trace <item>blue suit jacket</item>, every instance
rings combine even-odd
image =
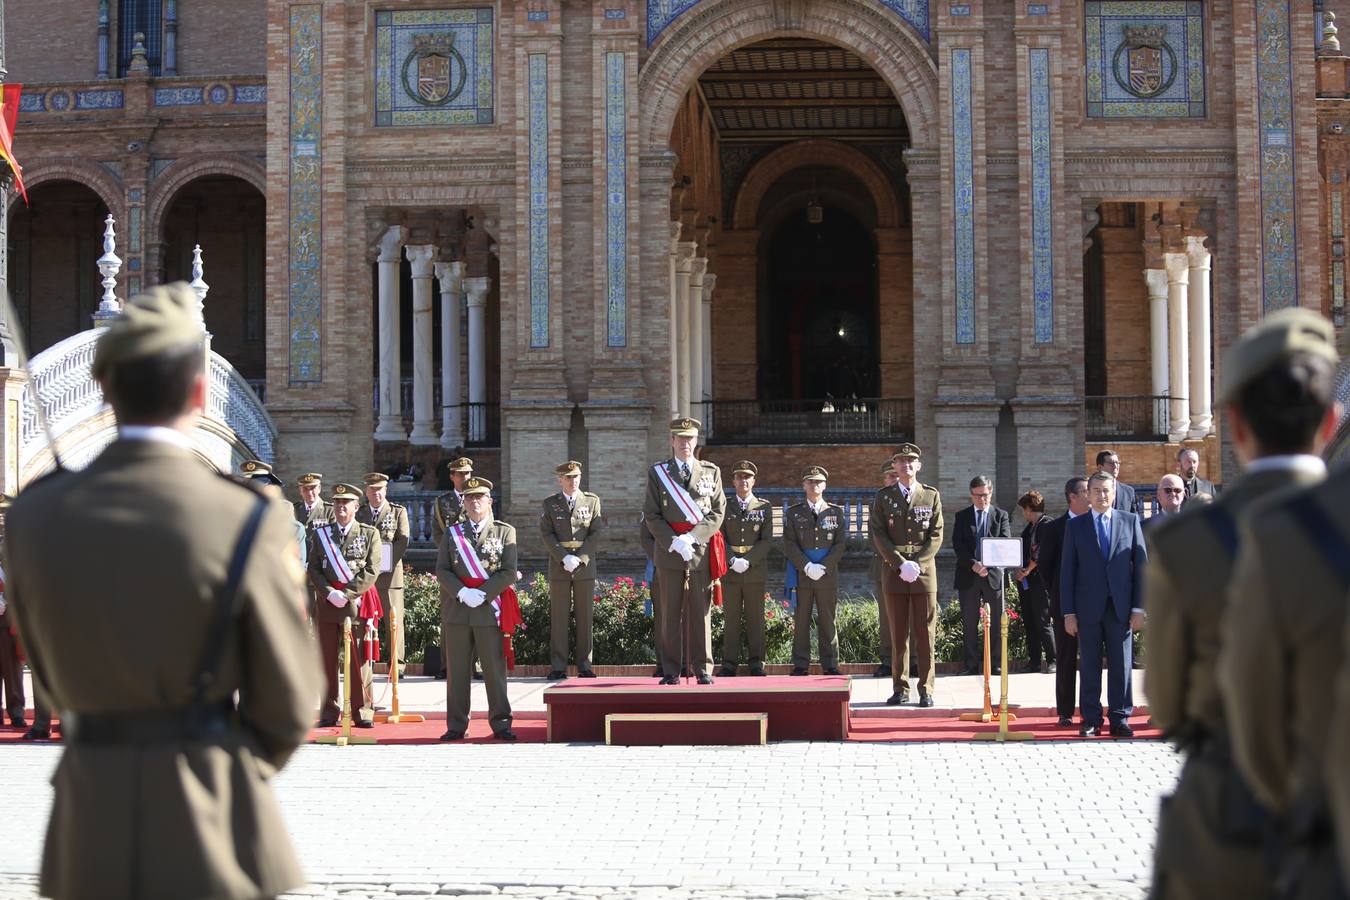
[[[1095,624],[1104,618],[1108,603],[1114,607],[1119,621],[1127,623],[1132,609],[1143,608],[1143,580],[1147,554],[1139,518],[1134,513],[1114,509],[1111,513],[1110,554],[1104,558],[1099,547],[1094,514],[1083,515],[1067,522],[1062,553],[1059,586],[1063,615],[1076,614],[1082,624]]]

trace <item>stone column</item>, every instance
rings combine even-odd
[[[432,281],[434,258],[438,250],[434,244],[407,245],[404,249],[412,271],[413,298],[413,395],[414,421],[409,440],[412,445],[432,446],[439,442],[434,427],[433,388],[434,368],[433,345],[433,314]]]
[[[690,363],[690,318],[689,314],[692,267],[697,246],[694,242],[682,241],[677,244],[675,290],[676,348],[676,366],[678,390],[677,414],[689,415],[691,398]]]
[[[379,353],[379,378],[378,383],[379,413],[374,437],[375,441],[403,441],[408,438],[402,424],[401,391],[399,264],[400,251],[407,232],[403,226],[391,226],[379,242],[379,254],[377,258],[378,286]]]
[[[679,237],[683,226],[677,221],[671,221],[670,226],[670,280],[669,317],[670,321],[669,334],[670,356],[670,412],[672,418],[680,412],[679,394],[679,354],[678,335],[679,327],[677,281],[677,266],[680,255],[680,244]]]
[[[712,338],[712,293],[718,277],[714,274],[705,274],[701,294],[701,323],[700,330],[702,338],[701,345],[702,350],[701,361],[703,394],[706,403],[713,399],[712,364],[713,353]],[[705,404],[703,419],[705,433],[711,434],[712,407]]]
[[[486,438],[486,411],[483,405],[486,401],[486,302],[490,284],[489,276],[468,277],[462,280],[467,293],[468,321],[468,394],[469,410],[468,441],[477,441]]]
[[[26,369],[6,366],[0,369],[0,403],[3,409],[3,426],[0,430],[0,490],[11,497],[19,491],[22,406],[25,388],[30,384],[29,374]],[[29,402],[40,403],[42,399],[37,397],[34,389]]]
[[[1188,283],[1190,380],[1189,385],[1189,408],[1190,422],[1189,439],[1200,439],[1213,432],[1211,376],[1212,369],[1211,305],[1210,300],[1211,253],[1204,247],[1204,236],[1188,236],[1186,240],[1186,254],[1189,265]]]
[[[1166,268],[1149,268],[1144,270],[1149,300],[1151,352],[1151,392],[1154,397],[1166,397],[1170,392],[1168,317],[1168,280]],[[1165,432],[1166,415],[1155,399],[1154,404],[1154,428],[1157,433]]]
[[[688,361],[689,368],[690,398],[689,413],[697,418],[703,418],[704,382],[703,360],[705,336],[703,328],[702,299],[708,260],[704,257],[696,257],[693,261],[690,277],[690,284],[688,304],[688,318],[690,335]]]
[[[1169,441],[1180,442],[1186,438],[1190,424],[1188,399],[1185,395],[1189,382],[1188,307],[1189,260],[1186,253],[1170,252],[1164,254],[1167,276],[1167,286],[1170,400],[1169,405]]]
[[[441,322],[442,350],[441,359],[442,403],[442,429],[440,445],[447,450],[464,445],[463,413],[460,374],[460,306],[463,293],[463,261],[434,263],[434,268],[441,294]]]

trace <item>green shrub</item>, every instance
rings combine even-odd
[[[427,573],[407,573],[405,577],[404,600],[404,634],[405,662],[422,662],[425,648],[429,644],[440,644],[441,609],[439,584],[435,576]]]

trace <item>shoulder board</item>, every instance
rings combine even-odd
[[[597,494],[590,492],[583,492],[583,495],[588,498],[598,500],[599,498]]]

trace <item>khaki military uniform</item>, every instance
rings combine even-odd
[[[592,625],[596,576],[594,557],[599,534],[603,526],[600,497],[592,493],[577,491],[571,506],[562,491],[545,499],[540,519],[540,530],[549,558],[548,574],[550,597],[551,671],[566,672],[568,656],[568,616],[574,612],[576,623],[576,664],[579,672],[589,672],[592,666],[593,642]],[[578,556],[582,563],[569,574],[561,563],[566,555]]]
[[[730,569],[722,578],[724,623],[723,666],[735,670],[740,658],[742,622],[748,642],[748,660],[752,668],[762,668],[765,654],[765,617],[764,600],[768,557],[772,542],[772,503],[752,495],[745,509],[735,496],[726,503],[726,512],[721,528],[726,544],[728,563],[737,556],[747,560],[749,567],[743,574]]]
[[[447,729],[462,733],[467,730],[470,713],[470,689],[474,652],[481,663],[489,707],[489,722],[494,733],[510,730],[512,715],[507,691],[503,633],[493,609],[493,600],[515,583],[517,567],[517,541],[515,528],[488,516],[475,536],[471,522],[463,522],[463,528],[488,576],[488,580],[477,588],[486,594],[486,602],[472,609],[459,600],[458,593],[470,576],[469,568],[450,540],[441,540],[436,569],[442,602],[442,631],[447,657]]]
[[[1235,561],[1221,529],[1232,529],[1252,503],[1281,489],[1320,480],[1294,469],[1264,470],[1240,479],[1211,507],[1169,518],[1150,532],[1145,592],[1149,609],[1147,671],[1147,690],[1152,720],[1187,751],[1187,760],[1173,795],[1163,803],[1155,859],[1155,898],[1270,897],[1275,889],[1266,866],[1259,817],[1243,821],[1233,801],[1244,796],[1251,811],[1255,802],[1234,765],[1227,725],[1220,704],[1216,670],[1220,644],[1220,626],[1227,604],[1227,586]]]
[[[332,509],[330,504],[322,498],[318,498],[313,506],[307,511],[303,500],[297,500],[292,503],[293,512],[295,520],[310,529],[328,523],[332,521]]]
[[[836,669],[839,661],[839,647],[835,621],[838,599],[838,565],[845,551],[847,532],[845,516],[842,507],[827,503],[819,515],[804,501],[787,508],[783,524],[783,553],[799,572],[794,628],[792,666],[798,669],[810,668],[810,634],[813,609],[816,618],[821,669]],[[818,580],[812,580],[805,574],[804,567],[811,562],[803,550],[829,550],[820,564],[825,567],[825,574]]]
[[[434,503],[432,521],[432,537],[434,545],[439,547],[448,529],[467,520],[467,514],[464,507],[462,494],[452,490],[438,496]]]
[[[703,520],[689,532],[696,542],[692,560],[687,565],[682,557],[669,549],[676,532],[670,524],[686,522],[676,501],[664,487],[654,469],[648,469],[643,519],[654,538],[654,564],[659,573],[659,608],[658,659],[663,672],[670,678],[681,672],[681,632],[688,641],[688,661],[694,675],[706,675],[711,656],[711,605],[709,563],[707,559],[707,544],[720,528],[725,512],[725,498],[720,469],[714,464],[693,458],[689,463],[690,477],[685,487],[703,514]],[[662,463],[676,484],[683,484],[678,463],[673,458]]]
[[[376,515],[368,504],[362,505],[356,513],[356,522],[373,526],[379,533],[381,545],[377,554],[377,577],[376,584],[385,610],[384,627],[386,638],[392,629],[395,615],[398,622],[398,640],[393,652],[400,666],[405,662],[404,641],[404,570],[403,561],[410,539],[410,529],[407,508],[401,505],[387,501]],[[385,570],[383,562],[387,555],[390,562],[389,568]]]
[[[81,472],[60,474],[32,484],[17,498],[8,516],[6,595],[26,648],[37,661],[54,705],[69,717],[68,746],[52,778],[55,794],[38,889],[44,897],[113,899],[151,897],[250,898],[275,895],[305,884],[287,828],[267,782],[309,733],[320,681],[318,657],[305,626],[303,576],[295,552],[290,509],[278,500],[267,508],[245,565],[216,677],[201,699],[218,708],[239,692],[238,709],[219,732],[192,738],[147,738],[150,721],[184,722],[238,538],[259,501],[258,492],[212,474],[190,450],[166,441],[117,440]],[[72,565],[71,547],[80,547],[78,565]]]
[[[325,525],[353,572],[353,580],[342,589],[348,601],[342,608],[335,607],[327,598],[328,591],[339,580],[327,558],[315,529],[310,536],[308,572],[313,596],[313,616],[327,681],[325,698],[320,711],[320,723],[336,722],[341,712],[338,690],[338,681],[342,666],[340,656],[344,620],[351,619],[353,646],[348,648],[350,656],[347,687],[353,721],[368,722],[374,717],[371,693],[373,665],[363,662],[361,649],[365,633],[365,624],[357,618],[360,596],[377,583],[380,561],[381,534],[372,526],[353,521],[345,537],[336,523]]]
[[[914,651],[918,658],[918,683],[920,696],[931,696],[935,682],[934,649],[935,645],[938,583],[935,559],[943,541],[943,523],[940,494],[937,489],[915,481],[908,498],[898,484],[878,491],[870,508],[869,531],[873,545],[884,563],[883,590],[888,610],[893,654],[901,650],[898,666],[893,655],[893,683],[896,692],[907,693],[910,649],[905,640],[913,631]],[[906,560],[920,565],[921,572],[915,582],[905,582],[899,575],[899,568]]]
[[[1313,898],[1332,897],[1337,873],[1325,803],[1327,764],[1344,767],[1345,757],[1327,757],[1331,721],[1328,678],[1344,661],[1343,635],[1350,603],[1344,588],[1344,559],[1332,560],[1302,523],[1311,519],[1297,504],[1300,497],[1346,541],[1350,541],[1350,477],[1342,473],[1315,487],[1293,494],[1286,492],[1252,505],[1240,528],[1241,551],[1230,585],[1227,610],[1220,627],[1218,682],[1238,768],[1260,801],[1281,820],[1321,820],[1326,839],[1305,859],[1286,853],[1284,864],[1295,862],[1295,886],[1288,896]]]
[[[885,566],[880,557],[874,555],[869,563],[869,578],[872,585],[878,608],[880,645],[879,650],[880,664],[889,668],[892,664],[893,654],[889,622],[889,608],[884,599],[884,584]]]

